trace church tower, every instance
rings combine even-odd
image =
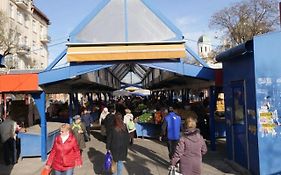
[[[206,35],[203,35],[199,37],[197,44],[198,49],[198,53],[201,58],[208,58],[209,56],[209,54],[211,51],[212,50],[211,41]]]

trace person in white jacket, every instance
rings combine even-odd
[[[101,127],[101,135],[105,137],[106,135],[106,129],[104,123],[104,121],[106,117],[109,113],[108,108],[106,107],[104,107],[103,110],[100,115],[99,122],[99,123]]]
[[[135,128],[134,118],[133,114],[132,114],[130,109],[126,108],[128,109],[125,109],[125,113],[126,113],[123,120],[124,123],[127,127],[130,137],[130,142],[131,146],[133,143],[133,139],[134,141],[136,126]]]

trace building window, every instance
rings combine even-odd
[[[21,12],[17,11],[17,20],[20,24],[20,13]]]
[[[24,19],[25,27],[28,28],[28,26],[29,20],[27,15],[24,15]]]
[[[24,45],[28,46],[28,39],[26,35],[24,38]]]
[[[19,11],[17,11],[17,13],[18,23],[23,24],[24,20],[23,18],[24,18],[22,13]]]
[[[32,44],[32,49],[34,54],[37,54],[36,47],[36,41],[33,41]]]
[[[207,47],[205,45],[205,52],[207,52]]]
[[[40,50],[41,56],[45,56],[44,55],[45,51],[44,53],[45,50],[42,44],[41,43]]]
[[[15,13],[14,9],[13,4],[11,4],[9,5],[10,11],[10,17],[13,19],[15,19]]]
[[[202,53],[203,52],[203,48],[201,46],[200,48],[200,52]]]
[[[32,26],[33,32],[37,32],[37,27],[36,29],[37,25],[36,27],[36,21],[34,20],[32,20]]]
[[[23,39],[20,33],[17,33],[18,43],[18,44],[22,46],[23,44]]]
[[[44,35],[43,31],[43,27],[44,26],[40,25],[40,35],[43,36]]]

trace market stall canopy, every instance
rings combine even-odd
[[[208,84],[212,83],[215,77],[214,71],[194,52],[188,47],[184,40],[183,33],[154,6],[152,5],[152,1],[146,0],[103,0],[69,35],[67,47],[45,70],[39,74],[39,84],[48,93],[66,92],[64,93],[74,92],[109,91],[119,89],[125,84],[136,84],[140,85],[144,88],[162,88],[172,80],[180,76],[178,83],[182,82],[183,78],[189,77],[203,81]],[[186,86],[191,84],[183,82],[179,85]]]
[[[0,75],[0,91],[1,93],[6,92],[33,92],[40,91],[40,87],[38,85],[38,74],[36,73],[25,73],[21,72],[23,73],[6,74]]]
[[[67,54],[67,58],[68,62],[73,62],[96,61],[105,61],[140,60],[165,59],[186,58],[186,53],[184,43],[184,41],[176,41],[170,42],[164,41],[166,42],[157,42],[135,43],[104,43],[92,44],[82,43],[84,44],[78,43],[72,43],[68,44]]]
[[[151,95],[151,91],[147,89],[138,89],[133,92],[132,93],[133,95],[140,96],[147,96]]]
[[[125,90],[126,89],[121,89],[119,90],[113,91],[113,96],[117,96],[115,97],[122,96],[129,96],[132,94],[130,92]]]
[[[175,26],[163,15],[152,5],[150,0],[103,0],[99,6],[95,10],[90,13],[88,17],[80,23],[78,27],[73,30],[70,34],[70,42],[75,43],[107,43],[118,42],[122,43],[127,42],[144,42],[173,41],[182,40],[182,34],[180,30]]]
[[[131,86],[127,87],[124,89],[131,92],[137,91],[135,90],[141,89],[139,87]]]
[[[114,91],[113,92],[113,96],[133,96],[131,95],[140,96],[149,96],[151,93],[151,91],[147,89],[137,88],[129,87],[127,88]]]

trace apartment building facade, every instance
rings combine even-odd
[[[4,64],[10,69],[39,69],[41,70],[46,68],[48,64],[48,49],[47,45],[50,40],[48,36],[48,25],[50,24],[49,20],[44,13],[43,13],[33,4],[33,0],[0,0],[0,10],[4,13],[7,18],[8,23],[6,31],[17,35],[18,42],[17,43],[17,48],[10,54],[6,56],[4,60]]]

